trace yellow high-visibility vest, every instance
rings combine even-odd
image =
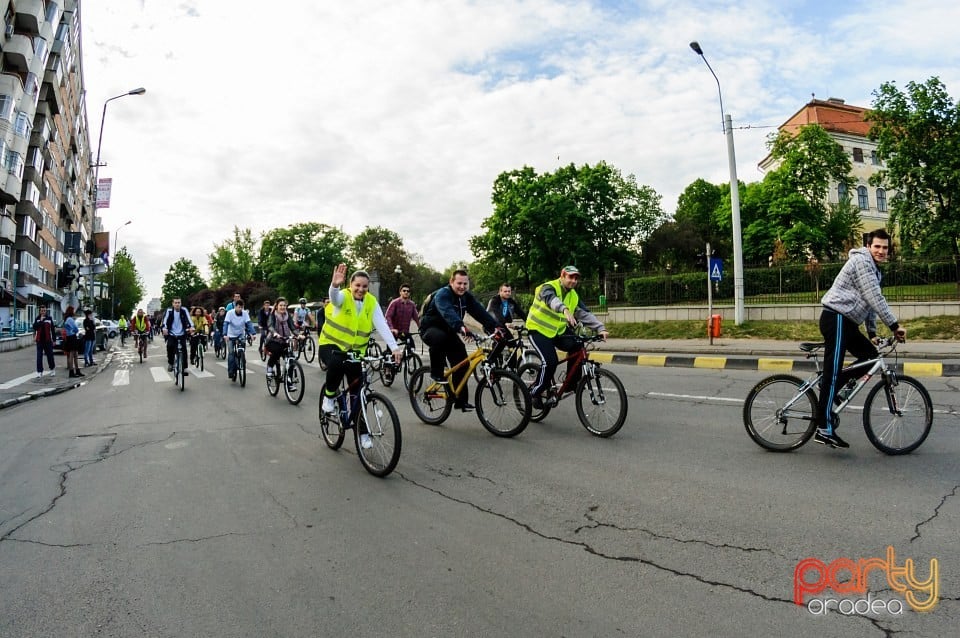
[[[318,340],[319,345],[335,345],[341,350],[345,352],[353,350],[365,354],[368,341],[373,329],[373,317],[375,308],[377,304],[376,298],[369,292],[365,294],[361,311],[357,314],[355,300],[348,290],[342,305],[338,309],[332,302],[327,304],[324,309],[325,321]]]
[[[543,284],[536,288],[533,302],[526,320],[526,326],[528,330],[532,330],[551,338],[555,337],[564,331],[567,324],[565,316],[561,313],[557,313],[544,303],[540,298],[541,289],[545,286],[552,286],[566,308],[573,314],[580,300],[575,289],[571,289],[564,294],[560,278]]]

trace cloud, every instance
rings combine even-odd
[[[765,137],[811,97],[836,96],[866,106],[872,90],[888,79],[921,81],[937,73],[947,84],[956,79],[956,54],[929,42],[946,38],[959,10],[926,0],[906,5],[885,1],[838,6],[821,2],[751,0],[734,6],[727,2],[437,1],[290,2],[283,6],[197,2],[85,3],[83,19],[88,114],[94,141],[104,100],[143,85],[147,94],[110,102],[105,129],[101,175],[114,178],[114,202],[103,215],[106,231],[134,219],[121,233],[153,296],[159,295],[164,273],[182,255],[206,271],[208,253],[237,226],[260,231],[304,221],[319,221],[355,234],[372,224],[398,231],[408,248],[439,269],[470,257],[468,243],[490,211],[490,190],[497,174],[529,165],[542,173],[563,165],[608,162],[658,191],[671,212],[682,189],[699,177],[725,183],[729,176],[715,80],[687,44],[698,39],[721,82],[725,110],[733,116],[739,177],[747,182],[762,178],[755,165],[766,155]]]

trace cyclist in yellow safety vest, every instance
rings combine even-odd
[[[319,337],[318,357],[327,367],[326,381],[323,390],[322,410],[329,415],[337,410],[334,399],[345,374],[350,383],[360,376],[360,367],[347,363],[348,353],[352,351],[365,354],[370,335],[375,330],[393,353],[395,361],[399,363],[403,354],[387,325],[383,312],[374,296],[369,291],[369,275],[364,271],[356,271],[350,278],[350,296],[339,290],[346,277],[346,264],[339,264],[334,270],[329,290],[330,301],[324,309],[325,318]],[[361,437],[361,445],[368,447],[369,438]]]
[[[568,352],[579,346],[572,330],[578,322],[597,331],[605,340],[608,334],[603,323],[582,304],[575,289],[580,281],[580,271],[573,265],[562,268],[559,279],[546,282],[537,287],[526,321],[531,343],[540,356],[541,366],[537,381],[531,389],[532,403],[534,409],[542,410],[544,406],[542,393],[555,373],[558,363],[557,349]]]

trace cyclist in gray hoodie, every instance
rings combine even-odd
[[[860,361],[875,357],[878,353],[872,341],[876,337],[877,317],[887,325],[898,341],[905,341],[906,331],[898,322],[882,294],[880,286],[881,274],[877,264],[885,262],[889,256],[890,236],[884,229],[878,229],[869,234],[867,246],[849,251],[849,259],[838,274],[833,284],[822,299],[823,310],[820,319],[820,329],[825,341],[824,361],[817,415],[818,428],[814,438],[816,442],[836,448],[846,448],[850,445],[837,436],[831,408],[838,391],[852,376],[841,373],[845,352],[849,351]],[[866,323],[867,337],[859,330],[862,323]]]

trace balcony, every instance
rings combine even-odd
[[[43,0],[17,0],[15,4],[16,6],[16,12],[15,23],[18,31],[23,31],[33,34],[39,34],[41,27],[44,23],[45,17],[44,4]]]
[[[7,95],[11,97],[15,104],[19,104],[23,96],[24,91],[22,78],[18,74],[4,72],[0,74],[0,95]]]
[[[22,188],[22,183],[20,177],[14,173],[9,172],[4,168],[0,166],[0,204],[4,205],[15,204],[19,202]]]
[[[34,58],[34,48],[32,38],[26,35],[15,33],[5,43],[3,47],[3,54],[5,62],[5,66],[10,69],[25,73],[30,70],[30,66]]]
[[[15,220],[12,216],[2,215],[0,218],[0,244],[13,244],[16,238],[16,224]]]

